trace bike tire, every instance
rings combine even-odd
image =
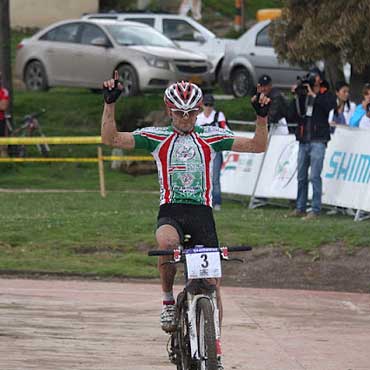
[[[177,303],[181,305],[177,308],[179,309],[178,315],[177,338],[178,350],[177,355],[178,353],[177,364],[177,370],[191,370],[192,368],[191,364],[192,364],[190,349],[189,335],[188,330],[188,323],[187,319],[186,308],[184,304],[182,303],[184,299],[182,295],[186,293],[180,293],[177,302]]]
[[[198,341],[198,347],[201,360],[198,367],[198,370],[218,370],[217,358],[216,337],[213,308],[211,303],[209,299],[205,298],[200,298],[197,303],[197,315]],[[202,360],[203,357],[206,360]]]

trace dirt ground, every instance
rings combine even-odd
[[[0,370],[169,370],[175,367],[168,362],[165,349],[167,337],[159,328],[160,288],[158,284],[144,284],[124,282],[71,281],[19,279],[0,279]],[[225,287],[223,291],[224,309],[223,344],[225,369],[248,370],[370,370],[370,295],[366,294],[291,290]]]
[[[306,289],[358,292],[370,292],[370,247],[356,248],[349,252],[348,248],[340,244],[323,246],[312,254],[301,251],[289,253],[280,248],[264,247],[255,248],[252,252],[242,255],[247,263],[229,263],[225,265],[224,277],[224,283],[228,285],[247,287]]]

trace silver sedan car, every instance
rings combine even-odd
[[[210,73],[211,66],[204,55],[180,49],[169,39],[151,27],[140,23],[129,22],[72,20],[56,23],[37,33],[30,38],[24,40],[17,46],[16,65],[16,74],[18,78],[22,79],[29,90],[46,90],[51,87],[58,86],[84,87],[94,89],[100,89],[103,81],[111,77],[116,68],[119,72],[120,78],[124,86],[124,92],[126,96],[135,95],[142,91],[166,87],[170,82],[178,80],[188,80],[203,85],[209,84],[212,79]]]
[[[271,20],[259,22],[246,31],[232,46],[226,48],[225,57],[222,65],[221,78],[223,89],[228,93],[232,93],[237,97],[242,97],[252,93],[257,83],[259,77],[263,74],[267,74],[271,76],[274,86],[282,88],[289,88],[296,82],[297,76],[301,76],[308,72],[297,66],[295,66],[288,63],[279,61],[271,40],[269,31]]]

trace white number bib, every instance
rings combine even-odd
[[[196,246],[195,248],[185,250],[187,267],[188,279],[211,278],[220,278],[222,275],[221,266],[221,262],[220,253],[218,248],[204,248],[200,246]]]

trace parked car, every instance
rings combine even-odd
[[[124,86],[124,95],[135,95],[142,91],[166,87],[172,81],[184,79],[193,81],[200,84],[206,84],[211,82],[210,65],[205,56],[180,49],[169,39],[151,27],[141,23],[131,22],[102,21],[97,22],[80,19],[65,21],[54,24],[39,32],[30,38],[24,40],[17,46],[16,65],[16,76],[22,79],[29,90],[44,90],[54,86],[72,86],[99,89],[102,85],[102,81],[111,77],[114,70],[118,70]]]
[[[228,93],[232,93],[237,97],[242,97],[252,93],[257,83],[259,76],[263,74],[267,74],[271,76],[274,86],[282,88],[289,88],[296,82],[297,76],[301,76],[308,72],[301,68],[301,67],[279,62],[275,51],[272,45],[272,41],[269,34],[270,20],[266,20],[258,23],[253,26],[238,39],[232,47],[227,47],[225,53],[221,74],[223,90]]]
[[[156,29],[175,42],[182,48],[206,54],[212,65],[211,72],[215,81],[217,80],[221,67],[224,56],[226,44],[231,44],[236,40],[218,38],[215,34],[193,19],[189,17],[175,14],[157,13],[146,13],[98,13],[85,15],[83,19],[109,19],[121,21],[127,20],[144,23]]]

